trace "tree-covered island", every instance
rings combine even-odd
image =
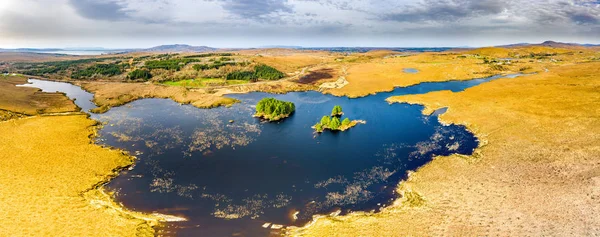
[[[340,121],[340,119],[343,114],[341,106],[337,105],[333,108],[331,116],[323,116],[320,121],[312,127],[316,132],[320,133],[327,129],[334,131],[344,131],[350,128],[355,126],[360,123],[366,123],[365,121],[359,120],[352,120],[352,122],[349,118],[345,118]]]
[[[256,106],[256,112],[254,117],[258,117],[272,121],[276,121],[288,117],[295,111],[295,107],[294,103],[278,100],[274,98],[262,98]]]

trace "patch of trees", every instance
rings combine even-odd
[[[86,69],[76,71],[71,74],[71,78],[76,79],[90,78],[91,77],[95,75],[109,76],[113,76],[118,75],[122,73],[122,70],[120,66],[116,64],[97,64],[86,68]]]
[[[533,53],[533,52],[528,55],[529,58],[543,59],[549,57],[559,55],[556,53]]]
[[[483,59],[483,63],[486,64],[498,63],[499,62],[495,59],[491,59],[491,60],[486,57],[484,58]]]
[[[205,57],[222,56],[226,57],[229,56],[234,56],[234,54],[230,53],[206,53],[206,54],[188,55],[183,57],[186,58],[201,58]]]
[[[212,69],[218,69],[221,67],[229,65],[234,66],[238,64],[235,62],[226,62],[216,61],[211,64],[195,64],[191,67],[195,70],[198,71],[202,71]]]
[[[227,80],[244,80],[257,81],[258,79],[273,80],[282,78],[286,75],[276,69],[266,65],[256,65],[254,71],[237,71],[229,73],[225,76]]]
[[[226,74],[226,78],[228,80],[243,80],[256,81],[257,79],[256,74],[255,76],[254,72],[248,71],[237,71]]]
[[[255,73],[256,77],[261,79],[268,80],[277,80],[282,78],[286,76],[285,75],[284,73],[274,68],[267,65],[262,64],[260,65],[255,66]]]
[[[340,120],[342,114],[343,114],[341,106],[337,105],[332,109],[332,116],[323,116],[320,121],[313,126],[316,132],[320,133],[327,129],[334,131],[344,131],[358,124],[360,121],[352,121],[348,118],[344,118],[343,120]]]
[[[131,80],[135,80],[140,79],[147,80],[151,78],[152,78],[152,74],[147,70],[141,69],[137,69],[132,71],[128,74],[127,78]]]
[[[256,106],[256,110],[255,117],[260,117],[266,119],[270,121],[276,121],[287,117],[292,114],[295,110],[295,105],[291,102],[282,101],[274,98],[262,98]]]
[[[159,69],[174,70],[178,71],[183,67],[188,64],[192,62],[198,62],[200,61],[196,59],[192,59],[185,58],[181,59],[177,59],[157,60],[150,60],[145,62],[145,67],[150,70],[155,69]]]
[[[83,64],[87,64],[105,61],[108,60],[119,59],[116,57],[109,58],[94,58],[74,60],[60,61],[55,61],[39,63],[21,63],[15,64],[15,67],[20,70],[23,74],[41,76],[46,74],[63,73],[69,70],[76,70]]]

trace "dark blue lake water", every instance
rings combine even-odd
[[[439,90],[459,91],[499,77],[438,83],[425,83],[388,92],[356,99],[326,95],[316,92],[297,92],[279,95],[260,93],[229,95],[243,102],[229,108],[199,109],[189,105],[181,105],[168,99],[143,99],[112,109],[101,115],[92,114],[92,118],[107,123],[100,131],[98,143],[126,150],[139,158],[132,170],[125,171],[107,185],[107,189],[117,191],[116,199],[132,210],[146,212],[156,212],[185,217],[189,221],[166,225],[161,234],[184,236],[263,236],[279,232],[276,225],[302,225],[310,221],[313,215],[340,210],[344,213],[356,210],[375,210],[390,203],[396,196],[394,190],[400,180],[406,178],[407,171],[416,169],[431,160],[434,155],[470,154],[478,144],[475,137],[461,126],[444,126],[439,123],[436,115],[422,116],[422,106],[402,104],[389,104],[384,100],[391,95],[416,94]],[[255,103],[266,96],[296,103],[296,112],[290,117],[277,123],[268,123],[252,117]],[[324,115],[328,115],[334,105],[341,105],[347,118],[367,121],[345,132],[326,132],[317,136],[311,128]],[[75,86],[65,83],[53,84],[52,89]],[[84,105],[83,99],[77,99],[77,103]]]

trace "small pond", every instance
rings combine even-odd
[[[404,73],[415,74],[419,72],[420,71],[414,68],[404,68],[403,71]]]

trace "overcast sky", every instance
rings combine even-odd
[[[148,47],[157,45],[177,43],[218,47],[252,47],[270,45],[327,46],[388,46],[403,47],[426,46],[484,46],[525,42],[541,42],[547,40],[587,43],[600,43],[600,0],[409,0],[403,1],[379,0],[157,0],[0,0],[0,48],[31,47],[73,47],[96,46],[113,48]]]

